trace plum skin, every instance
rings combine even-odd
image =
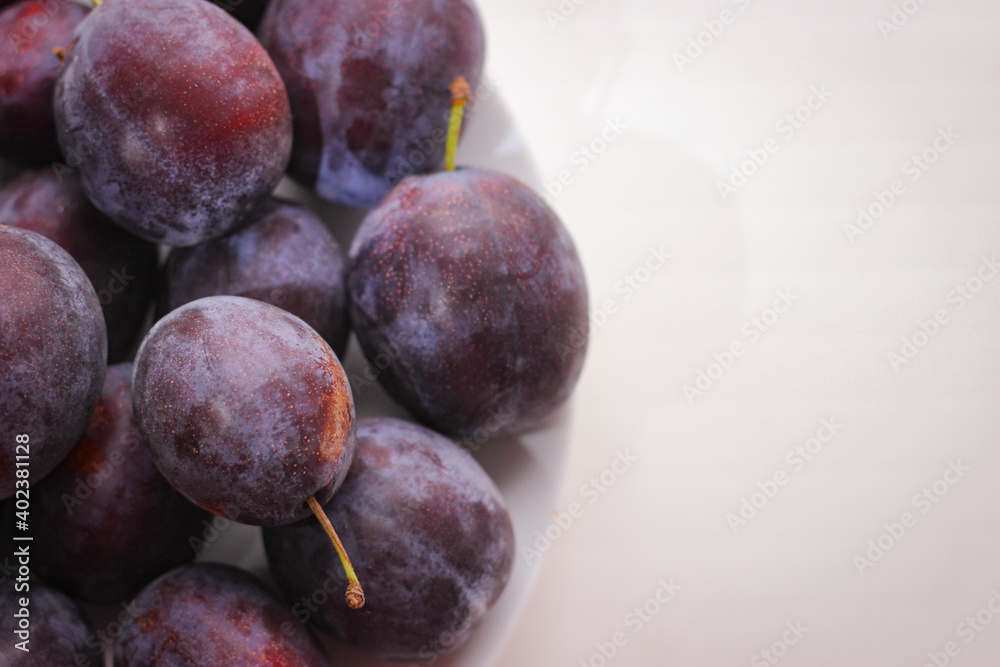
[[[0,91],[0,154],[24,166],[39,166],[56,161],[61,157],[53,114],[53,92],[60,63],[53,49],[67,47],[77,25],[88,15],[88,9],[76,3],[64,0],[22,0],[0,12]]]
[[[0,189],[0,223],[39,233],[54,241],[67,251],[81,266],[96,290],[103,309],[108,335],[108,361],[115,362],[124,359],[138,338],[155,291],[158,258],[156,246],[126,232],[101,214],[86,198],[75,173],[57,174],[49,169],[25,174]]]
[[[173,567],[193,560],[196,555],[190,538],[201,535],[209,514],[186,500],[159,473],[136,426],[132,406],[131,385],[132,365],[127,363],[109,367],[100,400],[83,437],[60,465],[32,490],[34,553],[31,566],[43,579],[75,597],[98,603],[112,603],[131,598],[149,581]]]
[[[313,594],[319,590],[344,590],[347,582],[331,544],[314,520],[264,530],[264,540],[271,571],[291,604],[307,599],[310,621],[355,648],[383,659],[425,661],[462,644],[505,588],[514,561],[514,530],[499,490],[469,454],[448,439],[422,426],[391,418],[361,418],[358,425],[358,446],[351,470],[341,489],[323,509],[341,538],[365,590],[366,604],[361,610],[350,610],[336,594],[320,605]]]
[[[255,577],[230,565],[206,563],[179,566],[150,583],[129,606],[138,613],[133,623],[127,625],[115,645],[114,654],[116,667],[143,667],[156,664],[176,665],[185,664],[207,667],[228,667],[232,665],[270,665],[274,667],[325,667],[328,663],[315,639],[297,622],[287,608],[269,594]]]
[[[165,478],[192,502],[222,517],[252,525],[281,525],[310,515],[306,500],[313,495],[321,504],[330,498],[346,476],[355,448],[354,404],[348,380],[335,354],[320,336],[300,319],[270,304],[242,297],[210,296],[184,305],[158,322],[143,341],[136,359],[133,380],[133,403],[140,429],[147,439],[153,458]]]
[[[270,198],[252,213],[250,223],[238,232],[189,248],[176,248],[169,254],[157,312],[164,314],[184,304],[206,296],[229,295],[258,299],[279,307],[301,318],[323,337],[339,357],[345,352],[349,333],[346,288],[346,263],[341,250],[334,237],[319,218],[305,207]]]
[[[0,369],[0,491],[0,500],[13,495],[15,488],[15,435],[26,434],[30,439],[30,480],[35,483],[51,471],[65,456],[81,436],[99,398],[106,370],[107,338],[104,320],[97,295],[85,273],[66,251],[50,240],[36,233],[0,225]]]
[[[474,168],[404,179],[364,220],[351,245],[348,282],[352,325],[369,360],[387,347],[400,351],[378,378],[388,393],[419,420],[447,434],[467,436],[485,428],[488,433],[523,431],[540,425],[567,399],[581,372],[588,341],[587,285],[573,242],[555,214],[526,186],[506,175]]]
[[[71,665],[78,667],[104,667],[103,650],[92,625],[78,605],[63,593],[43,585],[36,580],[30,581],[28,590],[15,590],[15,580],[12,578],[0,584],[0,631],[5,639],[0,644],[0,664],[10,667],[58,666]],[[22,596],[30,598],[30,652],[24,652],[15,648],[15,643],[21,640],[13,633],[17,626],[14,615],[20,608],[19,600]]]
[[[56,83],[54,99],[58,138],[70,167],[79,167],[84,190],[95,205],[118,224],[148,240],[178,246],[192,245],[227,233],[242,224],[246,215],[274,189],[283,174],[291,152],[291,119],[286,90],[269,57],[250,32],[222,10],[203,0],[106,0],[81,23]]]
[[[206,0],[227,12],[244,25],[251,31],[255,30],[260,21],[267,6],[269,0]]]
[[[371,207],[404,176],[433,170],[443,161],[451,98],[448,84],[461,75],[475,91],[483,67],[485,40],[481,21],[473,0],[271,0],[257,33],[285,81],[294,115],[294,143],[289,175],[329,200],[352,207]]]

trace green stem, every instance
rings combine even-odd
[[[471,96],[471,90],[466,80],[462,77],[458,77],[449,85],[452,96],[452,105],[447,138],[445,161],[445,170],[450,171],[455,171],[455,157],[466,103]]]
[[[343,545],[327,516],[313,496],[309,496],[307,503],[333,544],[336,551],[341,561],[348,580],[348,584],[345,598],[348,605],[351,609],[359,609],[363,607],[365,602],[363,590]]]

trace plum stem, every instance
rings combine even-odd
[[[351,609],[359,609],[363,607],[365,602],[364,593],[348,556],[340,539],[325,513],[314,496],[309,496],[307,503],[333,544],[336,551],[342,563],[348,582],[345,598],[348,605]]]
[[[452,95],[452,105],[448,129],[445,159],[445,169],[450,172],[455,170],[455,159],[462,121],[466,104],[471,95],[471,90],[466,80],[460,76],[453,80],[449,87]]]

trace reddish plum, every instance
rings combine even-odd
[[[192,545],[205,531],[209,514],[186,500],[170,486],[157,469],[136,426],[133,413],[131,390],[132,364],[119,364],[108,369],[102,394],[84,436],[59,466],[32,490],[33,545],[32,567],[46,582],[78,598],[101,603],[111,603],[131,598],[148,582],[173,567],[193,560],[197,553]]]
[[[0,155],[27,166],[38,166],[58,160],[61,156],[57,140],[53,112],[53,90],[61,62],[53,50],[68,47],[76,27],[87,15],[88,9],[70,0],[22,0],[0,12],[0,124]]]
[[[0,500],[14,494],[16,455],[28,453],[31,484],[40,480],[60,462],[80,438],[99,398],[106,369],[107,335],[98,297],[85,273],[66,251],[50,240],[33,232],[0,225],[0,402]],[[15,436],[27,435],[28,445],[17,451]]]
[[[147,667],[151,665],[196,665],[200,667],[241,667],[249,665],[280,667],[324,667],[328,664],[319,645],[283,604],[272,597],[255,577],[234,567],[218,564],[194,564],[179,567],[165,574],[147,586],[129,606],[138,614],[134,622],[127,625],[115,646],[115,664],[119,667]]]
[[[328,199],[350,206],[365,207],[374,205],[401,177],[435,169],[443,159],[450,101],[448,86],[455,77],[464,76],[474,88],[481,73],[484,55],[484,37],[479,14],[470,0],[272,0],[257,32],[286,83],[294,115],[295,134],[290,174]]]
[[[133,397],[136,415],[157,465],[168,481],[194,503],[224,517],[253,525],[280,525],[303,518],[311,512],[306,501],[314,495],[321,504],[332,496],[348,471],[355,446],[354,406],[347,378],[335,354],[320,336],[300,319],[272,305],[243,297],[217,296],[200,299],[174,310],[155,325],[141,345],[135,364]]]
[[[167,312],[202,297],[217,295],[243,296],[271,303],[301,318],[321,335],[339,356],[346,350],[348,327],[345,278],[346,267],[342,252],[334,237],[318,217],[305,207],[270,199],[256,209],[247,227],[230,235],[189,248],[174,249],[169,256],[165,272],[164,289],[158,304],[159,312]]]
[[[400,420],[363,418],[358,425],[358,449],[346,482],[324,509],[342,539],[365,583],[367,605],[360,611],[349,610],[333,598],[317,606],[314,591],[345,587],[346,582],[337,565],[337,556],[316,523],[309,521],[263,530],[270,568],[292,606],[304,599],[317,611],[309,619],[351,646],[385,659],[424,661],[462,644],[502,592],[510,575],[514,551],[513,529],[500,492],[475,460],[456,444],[426,428]]]
[[[67,251],[81,266],[96,290],[103,309],[108,333],[108,355],[112,362],[124,359],[138,337],[155,290],[157,261],[156,246],[126,232],[109,220],[90,204],[82,190],[76,173],[57,174],[49,169],[23,175],[0,190],[0,224],[34,231],[54,241]]]
[[[106,0],[80,26],[55,86],[55,113],[59,140],[70,167],[79,166],[83,186],[92,202],[118,224],[146,239],[172,245],[193,245],[236,229],[252,209],[271,193],[286,167],[291,149],[291,119],[285,87],[269,58],[252,34],[224,11],[204,0]]]

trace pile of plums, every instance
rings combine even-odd
[[[93,7],[64,0],[0,0],[0,173],[10,176],[0,189],[0,551],[0,665],[101,665],[107,648],[118,665],[326,665],[344,662],[316,638],[318,630],[378,659],[430,662],[465,641],[505,589],[515,556],[513,526],[498,488],[470,454],[450,438],[519,433],[543,427],[568,397],[580,373],[588,344],[587,290],[580,262],[566,229],[539,196],[511,176],[479,168],[452,168],[464,108],[482,73],[485,36],[473,0],[110,0]],[[272,581],[264,582],[230,565],[196,562],[205,528],[221,520],[261,526]],[[352,332],[384,389],[414,420],[357,416],[351,382],[341,364]],[[285,173],[329,202],[368,210],[345,255],[335,238],[346,226],[272,194]],[[105,646],[78,603],[123,606],[113,646]],[[293,613],[293,602],[331,591],[307,614]]]

